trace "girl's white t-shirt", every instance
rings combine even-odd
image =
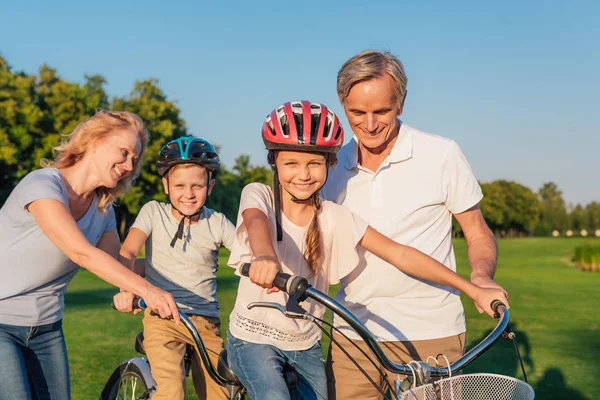
[[[357,245],[363,236],[368,224],[346,208],[329,201],[323,201],[321,211],[318,218],[323,242],[323,249],[319,273],[309,279],[311,271],[304,257],[305,239],[310,224],[304,227],[299,227],[287,219],[283,213],[281,217],[283,240],[277,243],[273,192],[270,187],[259,183],[253,183],[246,186],[242,192],[236,230],[236,235],[228,265],[237,269],[244,263],[249,263],[253,259],[246,229],[243,223],[243,211],[253,208],[261,210],[269,219],[271,239],[282,267],[283,272],[308,278],[309,282],[315,289],[327,293],[330,284],[335,284],[356,268],[359,263]],[[265,289],[254,284],[246,277],[241,276],[236,302],[230,317],[229,331],[234,337],[251,343],[270,344],[287,351],[305,350],[313,346],[321,337],[321,330],[312,322],[300,319],[287,318],[279,310],[264,308],[246,308],[252,302],[273,302],[285,305],[289,296],[283,292],[267,294]],[[323,306],[307,299],[301,306],[312,315],[322,319],[325,310]]]

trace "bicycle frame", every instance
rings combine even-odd
[[[186,327],[195,343],[200,358],[210,378],[220,385],[226,388],[231,399],[243,399],[245,394],[245,389],[231,372],[226,365],[222,365],[221,358],[219,361],[219,370],[217,370],[209,358],[205,345],[199,332],[193,323],[187,315],[180,311],[179,312],[181,323]],[[136,357],[128,360],[121,364],[120,367],[124,365],[135,365],[143,376],[145,381],[151,387],[157,385],[152,377],[150,368],[145,358]],[[146,305],[143,299],[137,297],[134,301],[134,308],[140,308],[145,309]],[[111,391],[109,387],[112,380],[112,375],[101,394],[101,399],[104,399]],[[220,373],[222,366],[224,376]],[[114,374],[120,369],[118,367]],[[224,356],[221,353],[220,357]]]
[[[307,297],[313,299],[326,307],[341,318],[350,325],[365,342],[378,360],[385,369],[393,373],[406,375],[411,374],[411,370],[405,365],[392,362],[383,351],[374,337],[363,324],[349,311],[335,300],[323,293],[309,286],[305,292]],[[508,325],[510,317],[509,313],[505,305],[499,301],[491,306],[498,314],[498,323],[492,332],[478,344],[456,361],[447,367],[434,367],[427,364],[423,363],[424,367],[429,369],[430,376],[435,377],[445,377],[452,373],[463,369],[469,365],[491,346],[502,334],[506,329]]]
[[[247,307],[266,307],[279,309],[285,315],[292,318],[315,319],[298,305],[303,301],[310,298],[323,305],[350,325],[363,340],[384,369],[395,374],[410,375],[414,369],[407,365],[395,363],[389,359],[380,346],[375,338],[364,325],[353,314],[334,299],[312,287],[305,278],[282,273],[278,273],[273,283],[274,286],[290,295],[286,308],[276,303],[252,303]],[[497,300],[492,303],[491,307],[495,311],[498,322],[495,328],[487,337],[456,361],[445,367],[432,366],[424,362],[417,362],[421,370],[419,374],[419,384],[427,383],[431,377],[443,378],[463,369],[470,364],[491,346],[504,332],[508,332],[508,327],[510,316],[507,308],[501,301]],[[250,264],[244,264],[241,269],[242,275],[248,276]]]

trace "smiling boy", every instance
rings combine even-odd
[[[133,269],[136,257],[144,244],[146,252],[145,271],[135,271],[145,275],[148,281],[172,294],[181,310],[186,313],[198,329],[214,364],[224,345],[220,335],[219,305],[216,296],[216,278],[218,252],[221,246],[231,248],[234,240],[234,226],[224,215],[203,206],[215,183],[215,177],[220,167],[219,159],[212,145],[204,140],[191,137],[183,137],[166,144],[159,153],[158,169],[169,203],[152,201],[144,205],[123,244],[120,254],[123,263]],[[185,372],[183,368],[183,358],[187,344],[194,344],[192,337],[184,327],[146,312],[144,318],[144,347],[152,368],[152,374],[157,383],[157,390],[152,399],[183,399],[185,392]],[[227,399],[226,391],[210,378],[201,365],[199,358],[195,354],[192,365],[193,383],[200,399]],[[122,291],[114,297],[114,303],[118,311],[132,312],[132,295]]]

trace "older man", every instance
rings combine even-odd
[[[433,257],[454,271],[456,267],[451,235],[453,215],[461,225],[467,242],[472,282],[483,287],[500,287],[493,280],[496,265],[497,247],[494,236],[485,223],[478,205],[482,197],[481,189],[458,145],[452,140],[419,131],[400,121],[406,95],[407,79],[401,62],[390,54],[377,51],[365,51],[353,57],[344,64],[338,73],[337,92],[355,137],[340,150],[338,167],[331,173],[324,191],[324,197],[346,206],[366,220],[379,231],[400,243],[412,246]],[[337,299],[360,319],[377,338],[388,355],[395,361],[425,360],[429,356],[445,355],[451,363],[464,353],[466,328],[463,309],[458,291],[407,276],[372,254],[366,252],[362,265],[343,280]],[[330,351],[328,363],[331,381],[330,399],[378,399],[380,394],[336,346]],[[376,382],[381,383],[377,369],[339,334],[334,335]],[[336,319],[334,324],[352,339],[360,339],[343,321]],[[364,342],[357,341],[366,350]]]

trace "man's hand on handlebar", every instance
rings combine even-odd
[[[279,289],[273,286],[273,282],[278,273],[282,271],[281,266],[277,259],[273,257],[259,257],[261,256],[253,258],[248,277],[255,284],[267,289],[268,294],[276,292],[279,292]]]
[[[491,308],[491,304],[496,300],[498,300],[505,304],[507,309],[510,309],[510,307],[504,291],[496,289],[493,289],[478,287],[475,297],[475,304],[478,310],[484,310],[479,313],[485,312],[493,318],[496,312]]]

